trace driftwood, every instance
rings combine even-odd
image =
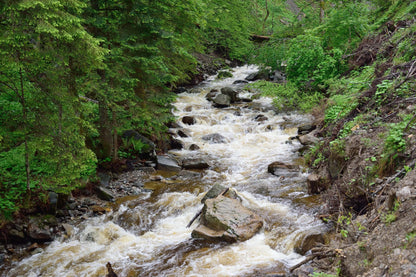
[[[187,228],[189,228],[198,217],[202,214],[203,210],[202,208],[191,220],[186,227]],[[221,192],[218,196],[223,195],[225,195],[229,190],[229,188],[227,188]]]
[[[303,265],[311,261],[316,258],[321,259],[329,257],[334,257],[338,256],[339,257],[343,257],[342,250],[343,249],[334,249],[324,246],[322,247],[316,247],[311,249],[312,254],[308,255],[303,261],[291,267],[289,270],[291,272]]]

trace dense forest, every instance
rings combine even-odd
[[[319,110],[323,113],[326,135],[339,138],[329,149],[336,149],[357,124],[363,125],[365,118],[359,117],[356,111],[370,101],[375,109],[396,95],[407,97],[414,92],[414,41],[416,3],[412,1],[373,1],[255,0],[246,1],[236,0],[187,0],[139,1],[117,0],[102,1],[92,0],[34,0],[6,1],[0,2],[0,118],[0,220],[10,219],[16,211],[46,202],[49,190],[65,195],[96,180],[97,167],[140,155],[146,147],[146,143],[134,143],[121,137],[126,130],[135,130],[160,146],[167,137],[168,124],[173,120],[170,105],[175,98],[175,88],[192,83],[194,77],[201,73],[201,55],[211,55],[218,66],[226,66],[225,59],[243,63],[257,63],[267,70],[280,70],[286,74],[287,81],[283,83],[258,82],[252,86],[276,98],[276,103],[285,103],[284,109],[295,109],[307,112]],[[405,115],[400,122],[389,124],[379,171],[391,170],[391,160],[400,160],[398,153],[404,153],[407,144],[402,134],[414,124],[414,116]],[[322,151],[326,146],[321,143],[314,147],[307,157],[312,166],[317,167],[332,153]],[[381,31],[392,34],[387,47],[381,39],[371,44]],[[372,94],[364,95],[375,76],[379,79]],[[396,70],[396,76],[387,69],[379,69],[388,65]],[[376,175],[375,168],[362,185]],[[388,52],[388,47],[398,50]],[[342,124],[336,124],[342,118]]]

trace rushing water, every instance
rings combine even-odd
[[[321,231],[325,228],[320,222],[314,219],[313,212],[317,205],[311,197],[307,195],[305,181],[307,175],[300,170],[294,174],[281,178],[267,173],[267,165],[275,161],[296,164],[298,160],[297,151],[300,145],[295,143],[287,143],[289,137],[296,134],[296,126],[308,121],[308,117],[295,114],[276,115],[273,111],[261,111],[260,107],[270,106],[270,99],[260,98],[251,103],[238,104],[226,109],[214,108],[204,97],[211,89],[231,86],[235,80],[242,79],[257,69],[253,65],[234,68],[234,77],[219,81],[212,77],[202,85],[199,93],[184,93],[179,96],[173,112],[179,119],[186,115],[194,116],[197,124],[187,125],[177,121],[188,137],[179,139],[184,143],[184,150],[171,151],[177,158],[192,157],[204,157],[209,160],[210,168],[202,172],[200,177],[175,177],[170,173],[159,172],[167,179],[147,183],[142,193],[134,197],[119,200],[110,214],[88,219],[75,227],[75,232],[68,238],[62,238],[53,242],[41,252],[23,260],[10,271],[7,276],[106,276],[105,264],[110,261],[117,276],[251,276],[256,272],[270,272],[277,268],[283,270],[301,261],[304,257],[294,252],[294,245],[303,234],[313,231]],[[231,187],[239,193],[244,205],[259,214],[265,221],[264,228],[256,235],[247,241],[233,244],[209,244],[191,239],[192,228],[186,228],[189,221],[202,207],[200,201],[206,190],[216,183]],[[203,140],[202,136],[218,132],[226,138],[226,143],[213,144]],[[196,151],[187,150],[191,144],[196,144],[201,148]],[[267,116],[267,120],[259,122],[255,118],[260,114]],[[250,92],[241,92],[240,96],[250,97]]]

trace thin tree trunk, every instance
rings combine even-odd
[[[324,0],[320,0],[320,23],[322,23],[324,19],[325,15],[324,4]]]
[[[26,181],[26,187],[27,191],[30,191],[30,164],[29,157],[28,136],[28,126],[27,109],[25,99],[24,88],[23,75],[21,67],[19,70],[20,78],[20,88],[21,92],[20,96],[23,114],[23,121],[25,130],[24,131],[24,136],[25,156],[25,161]]]
[[[264,19],[263,22],[262,32],[265,33],[265,27],[266,21],[269,16],[270,13],[268,7],[268,0],[265,0],[265,4],[266,14]]]
[[[112,119],[113,125],[112,123],[113,133],[113,156],[112,158],[113,162],[117,161],[118,159],[118,142],[116,126],[117,122],[116,117],[116,113],[113,108],[112,113]]]

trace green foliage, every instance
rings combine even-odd
[[[301,93],[298,89],[294,84],[290,82],[282,83],[275,83],[264,81],[259,81],[248,85],[248,89],[260,91],[263,96],[273,97],[273,104],[280,110],[283,111],[292,110],[296,109],[305,112],[309,111],[319,103],[322,97],[319,93]]]
[[[360,2],[348,3],[339,4],[329,11],[324,23],[320,25],[313,30],[314,34],[322,36],[323,42],[323,46],[325,49],[329,49],[333,48],[342,49],[342,52],[353,49],[359,41],[368,33],[370,17],[370,8],[369,4],[365,2],[361,3]]]
[[[331,123],[347,115],[350,111],[354,109],[358,103],[356,102],[354,97],[347,95],[333,95],[328,101],[329,103],[327,108],[325,111],[325,122],[327,123]]]
[[[400,203],[397,199],[394,203],[394,205],[391,211],[382,214],[382,220],[386,225],[390,225],[392,222],[396,221],[397,217],[396,213],[398,210],[400,206]]]

